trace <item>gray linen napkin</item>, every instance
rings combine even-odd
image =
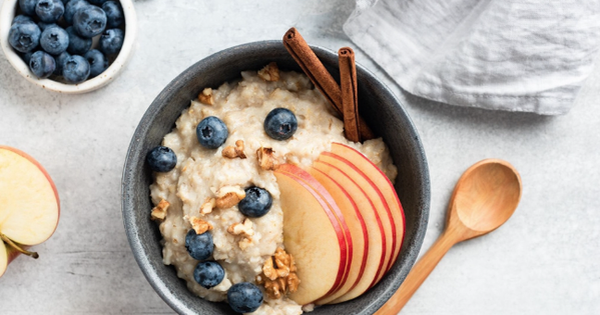
[[[344,25],[344,30],[354,43],[372,58],[405,90],[415,95],[449,104],[512,111],[525,111],[548,115],[563,114],[569,111],[580,87],[593,68],[593,62],[598,53],[600,41],[600,0],[379,0],[357,0],[356,9]]]

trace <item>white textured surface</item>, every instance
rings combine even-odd
[[[352,1],[337,0],[325,2],[318,0],[292,1],[170,1],[146,0],[135,2],[139,21],[138,45],[129,65],[113,83],[100,90],[85,95],[61,95],[41,89],[24,80],[0,54],[0,143],[20,148],[40,160],[56,182],[62,201],[61,221],[55,234],[48,242],[36,247],[41,257],[37,261],[20,256],[0,279],[0,314],[169,314],[173,313],[147,283],[132,256],[124,233],[120,211],[120,178],[126,150],[135,127],[147,107],[164,86],[180,72],[199,59],[224,48],[250,41],[281,38],[289,27],[296,26],[310,43],[333,49],[352,44],[340,28],[353,9]],[[373,71],[386,82],[404,103],[421,135],[429,161],[432,193],[430,222],[423,249],[429,248],[442,229],[448,200],[456,180],[470,164],[487,157],[501,158],[513,163],[522,175],[524,190],[522,201],[513,218],[492,234],[460,244],[451,250],[405,308],[403,314],[600,314],[600,170],[600,112],[597,107],[600,96],[600,68],[596,68],[584,86],[570,113],[564,116],[548,117],[450,106],[417,98],[400,90],[363,52],[358,51],[357,61]]]
[[[542,0],[381,0],[373,7],[365,9],[363,0],[359,0],[358,9],[343,27],[352,40],[386,70],[402,88],[415,95],[449,104],[482,108],[532,112],[552,115],[568,113],[582,84],[593,69],[593,59],[598,53],[600,46],[600,2],[596,0],[549,1]]]

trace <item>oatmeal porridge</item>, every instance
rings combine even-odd
[[[343,123],[324,98],[304,74],[280,71],[272,67],[267,71],[244,71],[238,81],[225,83],[214,89],[206,88],[179,117],[173,130],[163,138],[162,145],[172,149],[177,159],[175,168],[168,172],[156,173],[155,180],[150,187],[152,201],[155,206],[153,217],[159,220],[162,237],[164,264],[175,266],[178,277],[185,280],[189,289],[197,295],[211,301],[226,301],[229,288],[239,282],[264,283],[261,278],[264,268],[276,253],[284,253],[283,216],[280,200],[280,190],[272,170],[279,163],[288,163],[308,168],[322,151],[329,151],[333,142],[345,144],[360,151],[382,170],[393,183],[397,173],[387,148],[381,139],[368,140],[361,144],[348,141],[344,136]],[[198,233],[210,232],[214,244],[211,259],[221,265],[225,273],[223,280],[208,290],[194,279],[194,271],[199,261],[191,257],[186,248],[186,236],[192,227]],[[264,127],[265,118],[275,108],[285,108],[294,113],[297,120],[297,129],[291,138],[277,141],[266,134]],[[238,202],[244,198],[244,190],[254,186],[264,189],[272,195],[272,205],[267,213],[258,217],[247,217],[238,210]],[[198,124],[208,116],[217,117],[226,125],[228,132],[225,142],[215,150],[200,145],[196,132]],[[252,314],[302,314],[302,306],[287,298],[284,294],[264,294],[264,303]]]

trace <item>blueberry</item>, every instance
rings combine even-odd
[[[163,146],[157,146],[150,151],[147,155],[146,160],[150,169],[157,172],[169,172],[175,167],[177,162],[177,158],[173,150],[167,147]],[[94,51],[93,49],[90,53]]]
[[[222,120],[214,116],[210,116],[205,118],[197,125],[196,132],[197,137],[200,144],[206,148],[215,149],[221,146],[226,140],[228,136],[228,131],[227,127]]]
[[[218,263],[214,261],[207,261],[205,262],[200,262],[196,267],[193,274],[195,281],[205,288],[209,289],[219,284],[224,278],[225,273],[223,267]]]
[[[64,13],[65,9],[63,3],[59,0],[39,0],[35,8],[35,12],[36,14],[42,22],[51,23],[57,22]]]
[[[245,198],[240,201],[238,205],[239,211],[243,214],[248,217],[260,217],[266,214],[270,209],[272,205],[272,197],[270,193],[266,190],[259,187],[253,186],[245,189],[246,194]]]
[[[30,59],[29,63],[29,67],[32,72],[36,76],[41,79],[49,77],[54,71],[56,66],[54,58],[49,54],[43,51],[38,51],[33,53]]]
[[[62,76],[62,72],[67,58],[71,56],[68,52],[67,53],[66,51],[62,53],[55,58],[56,66],[55,71],[52,73],[59,76]]]
[[[105,30],[107,19],[105,12],[100,8],[96,6],[90,5],[76,11],[73,16],[73,26],[80,36],[88,38],[91,38],[101,33]]]
[[[19,6],[22,12],[29,16],[34,16],[35,14],[35,9],[37,4],[39,0],[19,0]]]
[[[287,109],[283,108],[275,108],[269,113],[265,119],[264,124],[264,129],[267,134],[272,138],[276,140],[285,140],[289,138],[294,134],[297,129],[297,121],[296,117],[293,112]]]
[[[65,51],[69,45],[69,36],[65,30],[60,27],[56,26],[48,26],[42,33],[40,39],[40,44],[43,49],[48,53],[54,55],[58,55]]]
[[[90,5],[87,1],[83,0],[71,0],[66,4],[65,8],[65,12],[63,16],[65,21],[70,25],[74,24],[73,23],[73,17],[76,12],[80,9],[84,8]]]
[[[99,42],[99,50],[103,52],[106,55],[113,55],[118,53],[121,48],[123,44],[124,36],[124,32],[120,29],[106,29],[100,37]]]
[[[82,55],[89,51],[92,46],[92,38],[87,38],[81,37],[75,30],[73,26],[69,26],[66,30],[69,38],[69,45],[67,49],[71,54],[75,54]]]
[[[247,282],[242,282],[233,285],[229,289],[227,293],[227,299],[229,304],[234,311],[240,313],[250,313],[256,311],[261,305],[263,301],[263,295],[261,291],[255,284]]]
[[[87,52],[83,57],[89,62],[90,66],[90,78],[96,77],[103,72],[108,68],[108,59],[98,50],[94,49]]]
[[[108,1],[102,4],[102,8],[105,12],[107,16],[107,28],[115,28],[119,26],[123,23],[124,19],[124,15],[121,5],[116,1]]]
[[[186,234],[185,246],[187,250],[191,257],[197,260],[204,260],[208,259],[212,255],[214,248],[213,238],[211,232],[206,232],[198,235],[193,228]]]
[[[11,24],[12,25],[20,23],[30,22],[34,23],[34,22],[31,17],[30,17],[26,15],[17,15],[13,20]]]
[[[19,23],[11,26],[9,32],[9,36],[8,40],[11,46],[16,50],[24,53],[32,51],[36,47],[38,46],[41,32],[38,26],[34,23]]]
[[[81,56],[77,55],[73,55],[66,58],[64,62],[63,69],[63,76],[66,81],[70,83],[80,83],[86,80],[90,73],[90,68],[89,64],[86,59]]]
[[[95,5],[98,5],[99,6],[106,2],[108,0],[89,0],[89,2]]]

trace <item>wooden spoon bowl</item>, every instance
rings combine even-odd
[[[456,243],[489,233],[504,224],[512,215],[516,209],[520,200],[522,189],[522,185],[520,176],[514,167],[505,161],[497,159],[486,159],[475,164],[465,171],[457,183],[451,198],[447,218],[446,228],[442,234],[429,250],[412,269],[396,293],[374,314],[379,315],[396,315],[404,306],[451,247]]]

